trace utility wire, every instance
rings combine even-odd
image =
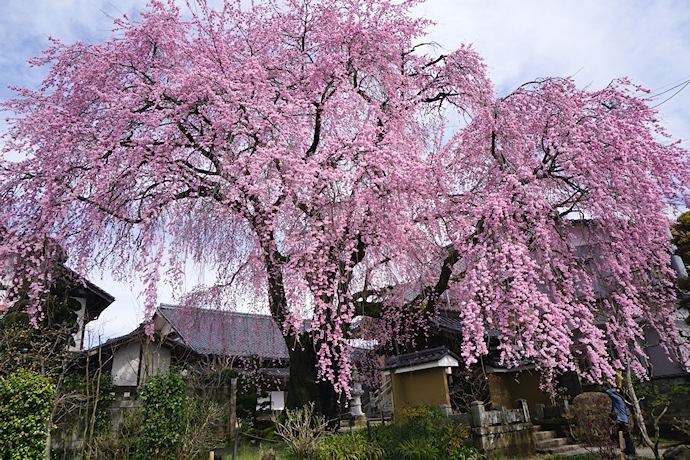
[[[669,91],[676,87],[677,87],[683,84],[688,80],[690,79],[690,75],[683,77],[667,84],[661,86],[655,89],[650,90],[651,96],[649,97],[655,97],[659,95]],[[664,88],[671,87],[673,84],[673,87],[665,91],[658,93],[654,93]]]
[[[685,81],[666,90],[651,97],[657,97],[668,92],[673,90],[679,87],[679,89],[666,99],[650,108],[655,108],[665,103],[674,97],[687,87],[690,83],[690,79]]]

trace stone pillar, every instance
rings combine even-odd
[[[517,399],[515,402],[515,406],[517,409],[521,409],[523,414],[523,421],[527,423],[531,421],[530,419],[530,415],[528,405],[526,400],[524,399]]]
[[[537,404],[535,405],[536,413],[536,419],[541,420],[545,419],[544,418],[544,413],[545,405],[543,404]]]
[[[504,425],[508,425],[508,419],[507,410],[506,406],[498,406],[494,408],[494,410],[498,410],[500,412],[501,422]]]
[[[567,398],[561,397],[557,399],[557,403],[559,410],[559,414],[562,415],[567,416],[569,412],[569,403]]]
[[[451,405],[447,404],[441,404],[440,407],[443,412],[444,412],[446,416],[450,416],[453,413]]]
[[[474,401],[471,403],[472,423],[474,427],[481,427],[485,425],[485,409],[484,404],[480,401]]]
[[[230,393],[230,439],[234,441],[236,431],[235,430],[237,422],[236,413],[237,403],[236,405],[237,387],[238,378],[236,377],[231,378]]]

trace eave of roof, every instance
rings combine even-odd
[[[438,361],[441,361],[444,357],[449,356],[460,362],[461,358],[444,346],[393,356],[386,361],[386,365],[383,369],[384,371],[388,371],[406,367],[410,367]]]
[[[95,319],[111,304],[115,301],[115,297],[110,294],[73,270],[67,267],[64,267],[68,274],[72,277],[75,282],[75,287],[82,287],[84,291],[84,294],[87,299],[88,315],[87,321]]]
[[[144,328],[141,326],[129,333],[118,337],[112,338],[101,344],[84,351],[90,355],[93,355],[97,353],[99,349],[104,350],[113,350],[125,343],[134,341],[143,342],[148,338],[145,333]],[[181,341],[163,336],[163,337],[156,335],[154,340],[160,341],[174,348],[186,350],[196,355],[197,353]]]

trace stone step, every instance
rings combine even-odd
[[[552,455],[567,454],[565,453],[571,452],[580,448],[580,446],[576,444],[569,444],[557,447],[541,449],[537,447],[536,449],[537,453],[547,454]]]
[[[533,435],[535,442],[539,442],[547,440],[556,438],[556,431],[550,430],[552,431],[537,431],[533,433]]]
[[[544,449],[549,449],[564,446],[568,444],[568,443],[566,438],[552,438],[554,439],[549,439],[537,442],[535,442],[535,446],[537,450]]]
[[[551,453],[556,454],[564,453],[573,451],[578,449],[581,447],[577,444],[568,444],[566,445],[551,449]]]

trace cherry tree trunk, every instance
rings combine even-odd
[[[330,382],[326,381],[317,382],[317,359],[312,340],[307,334],[303,334],[298,337],[287,337],[286,341],[289,350],[290,364],[290,374],[286,404],[286,409],[296,409],[312,402],[316,412],[325,416],[330,428],[336,426],[339,413],[339,403],[338,396]]]

